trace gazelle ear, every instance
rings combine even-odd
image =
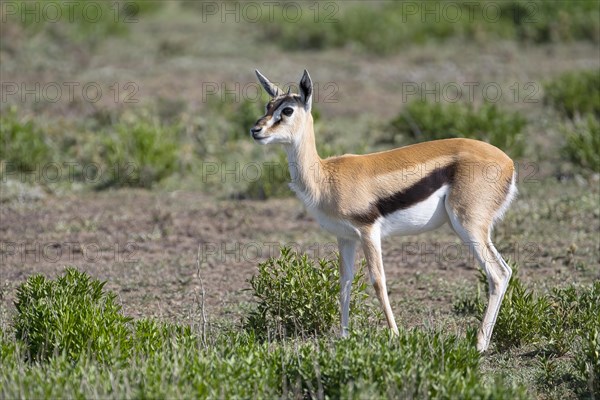
[[[309,74],[307,70],[305,69],[299,85],[301,98],[307,111],[310,111],[312,106],[312,100],[313,86],[312,81]]]
[[[268,94],[272,97],[276,97],[281,94],[283,94],[283,91],[278,87],[269,81],[269,79],[267,78],[257,70],[255,70],[255,72],[257,76],[259,81]]]

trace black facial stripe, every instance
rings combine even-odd
[[[272,104],[269,108],[266,115],[264,116],[273,116],[274,112],[280,107],[282,103],[288,99],[285,98],[281,98]]]
[[[300,100],[298,96],[294,94],[289,94],[291,95],[286,95],[280,98],[277,98],[267,105],[268,110],[265,116],[271,116],[280,108],[282,104],[288,102],[292,103],[296,103]]]
[[[388,215],[396,211],[408,208],[425,200],[441,187],[445,184],[453,182],[456,171],[456,164],[452,163],[440,168],[435,169],[433,172],[421,179],[408,188],[389,196],[378,199],[375,203],[371,204],[368,210],[360,214],[354,215],[351,218],[356,222],[362,224],[372,224],[378,217]]]

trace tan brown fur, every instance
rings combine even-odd
[[[502,205],[507,195],[506,190],[514,174],[514,164],[508,156],[497,148],[484,142],[467,139],[450,139],[421,143],[393,150],[365,155],[346,155],[322,160],[317,156],[313,132],[309,128],[302,145],[308,147],[299,151],[302,157],[297,160],[299,165],[309,165],[311,172],[299,175],[300,186],[311,192],[311,196],[316,200],[316,205],[332,216],[343,218],[366,209],[379,197],[389,195],[408,187],[438,167],[457,161],[459,178],[452,184],[450,202],[458,215],[470,224],[472,220],[491,222],[495,213]]]

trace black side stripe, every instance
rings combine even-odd
[[[371,205],[364,213],[353,215],[352,220],[361,224],[371,224],[380,217],[388,215],[396,211],[408,208],[427,199],[429,197],[442,186],[453,182],[456,172],[456,164],[452,163],[443,167],[437,168],[431,173],[424,177],[408,188],[387,197],[381,198]]]

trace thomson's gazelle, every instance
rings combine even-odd
[[[316,150],[311,112],[313,85],[306,69],[299,84],[300,94],[285,93],[256,70],[258,79],[271,98],[266,107],[266,112],[251,129],[251,135],[258,144],[282,143],[286,151],[292,177],[291,187],[302,200],[324,229],[336,235],[339,244],[341,277],[341,335],[347,335],[349,312],[350,288],[353,278],[356,245],[360,242],[366,258],[369,273],[379,300],[382,304],[389,327],[394,333],[398,332],[388,298],[381,249],[381,238],[391,234],[408,235],[435,229],[448,222],[461,239],[469,246],[487,275],[489,283],[488,305],[477,336],[477,349],[484,352],[488,347],[494,324],[512,271],[492,244],[490,236],[493,225],[507,209],[516,192],[514,165],[512,160],[498,148],[480,141],[465,139],[450,139],[427,142],[367,155],[350,155],[321,159]]]

